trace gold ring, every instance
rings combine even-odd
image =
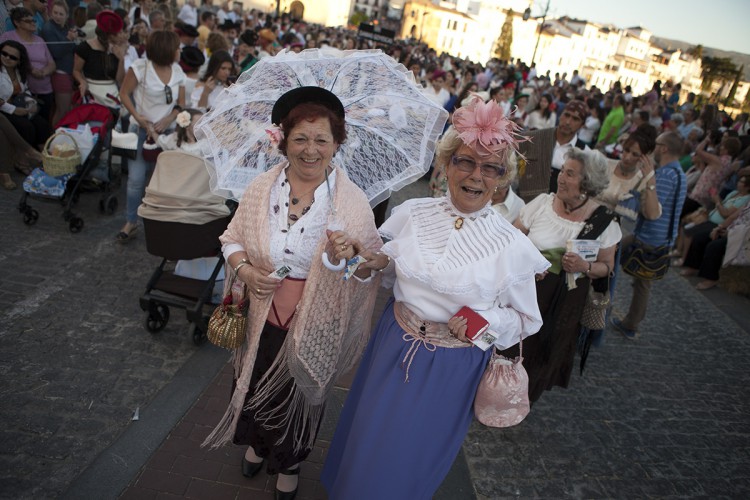
[[[341,251],[344,251],[347,247],[347,245],[343,245],[343,243],[340,247]]]
[[[259,288],[256,288],[256,292],[258,295],[261,291]]]

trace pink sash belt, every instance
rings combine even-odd
[[[451,335],[447,324],[426,321],[420,318],[402,302],[394,302],[394,316],[398,324],[404,331],[403,340],[412,343],[402,362],[402,367],[406,363],[406,370],[405,383],[409,378],[409,368],[419,347],[423,346],[429,351],[435,351],[437,347],[452,348],[462,348],[474,346],[473,344],[463,342]]]

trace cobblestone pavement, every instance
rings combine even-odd
[[[749,498],[750,490],[750,380],[746,355],[750,347],[748,300],[735,301],[733,322],[711,299],[713,291],[701,294],[673,272],[656,285],[640,338],[631,342],[608,330],[605,346],[592,351],[584,377],[574,376],[570,389],[547,392],[520,426],[502,430],[473,425],[463,446],[474,490],[439,498]],[[122,222],[122,205],[114,217],[98,214],[98,194],[82,195],[77,211],[86,219],[81,234],[69,234],[58,204],[32,200],[41,217],[34,227],[25,226],[16,208],[21,192],[0,191],[0,303],[0,372],[4,383],[0,389],[0,498],[49,498],[58,496],[129,428],[135,408],[145,409],[197,351],[187,336],[185,319],[175,310],[165,331],[153,336],[144,330],[137,300],[158,260],[146,253],[142,234],[127,246],[116,245],[112,239]],[[204,407],[224,393],[228,375],[222,372],[173,429],[170,436],[199,440],[207,425]],[[272,490],[272,482],[254,486],[223,478],[230,498],[265,498]],[[322,498],[314,465],[304,474],[304,498]],[[190,477],[201,477],[203,462],[187,459],[171,465]],[[629,299],[628,278],[621,278],[614,311],[623,312]],[[197,479],[192,489],[186,484],[179,497],[208,498]],[[424,183],[407,188],[399,197],[421,196]],[[213,457],[238,470],[236,455]],[[162,482],[161,497],[168,498],[167,474],[150,479]],[[147,461],[158,469],[163,455],[156,453]],[[330,406],[340,404],[344,394],[337,392]],[[158,490],[152,490],[141,498],[155,498]],[[323,449],[311,461],[321,463]]]
[[[503,430],[487,428],[475,422],[463,444],[478,498],[750,498],[750,378],[746,356],[750,349],[750,315],[745,308],[745,330],[720,311],[672,270],[663,281],[652,286],[652,299],[638,339],[629,341],[610,329],[603,347],[592,349],[583,378],[575,374],[568,390],[556,389],[543,395],[524,422],[516,427]],[[615,315],[622,316],[630,301],[630,279],[621,277],[615,299]]]
[[[0,341],[0,371],[3,383],[0,388],[0,496],[4,498],[50,498],[58,496],[77,475],[124,430],[137,408],[144,407],[158,390],[165,384],[196,349],[186,336],[186,321],[176,313],[165,330],[156,336],[145,332],[138,299],[159,259],[147,255],[142,234],[127,246],[116,244],[113,238],[123,221],[124,196],[120,194],[120,209],[114,217],[98,213],[98,193],[82,193],[76,210],[86,222],[80,234],[69,233],[59,202],[36,199],[28,201],[41,215],[35,226],[25,226],[16,207],[22,193],[20,189],[13,191],[0,190]]]

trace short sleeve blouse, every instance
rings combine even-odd
[[[183,71],[177,63],[173,63],[171,76],[169,83],[165,86],[155,70],[153,64],[147,59],[140,59],[133,62],[131,67],[139,83],[133,91],[133,102],[138,112],[148,121],[155,122],[160,120],[171,112],[177,103],[180,87],[184,87],[186,77]],[[170,88],[172,99],[168,104],[166,86]]]
[[[520,218],[522,224],[529,230],[528,237],[540,251],[556,248],[564,248],[568,240],[576,239],[585,225],[584,221],[571,221],[563,218],[556,214],[553,209],[554,194],[541,194],[521,209]],[[596,240],[600,242],[602,248],[612,247],[620,241],[622,234],[618,223],[613,220]]]
[[[86,40],[76,47],[75,54],[85,61],[82,70],[84,77],[91,80],[115,80],[119,61],[114,54],[94,49]]]

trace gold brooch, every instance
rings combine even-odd
[[[454,225],[454,227],[455,229],[460,230],[463,226],[464,222],[464,218],[463,217],[459,217],[455,220]]]

